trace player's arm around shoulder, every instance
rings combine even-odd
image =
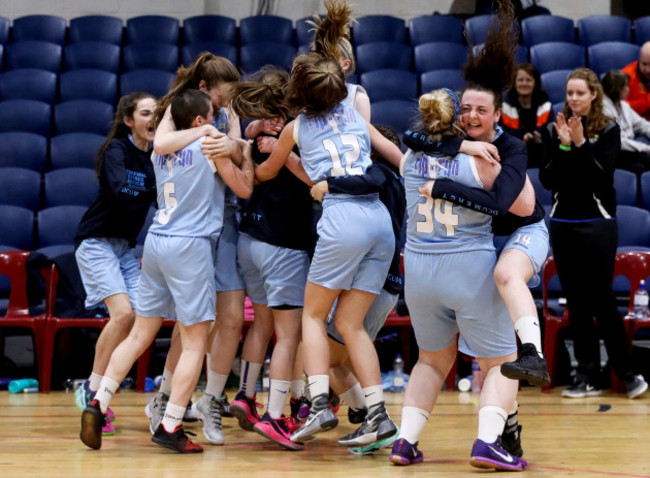
[[[262,163],[255,168],[255,178],[257,182],[264,182],[274,178],[285,164],[296,143],[294,136],[295,119],[287,124],[282,131],[275,147],[269,157]]]
[[[252,161],[250,144],[244,140],[238,139],[232,140],[238,142],[241,149],[241,161],[239,165],[236,165],[229,156],[218,156],[212,157],[207,160],[212,160],[216,168],[217,173],[220,175],[237,196],[245,199],[250,197],[253,191],[254,175],[253,161]]]

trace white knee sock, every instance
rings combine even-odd
[[[304,396],[305,382],[302,378],[298,380],[292,380],[291,383],[291,397],[295,399],[297,399],[303,396]]]
[[[539,322],[539,318],[535,316],[523,316],[516,321],[514,327],[519,338],[522,343],[532,343],[536,348],[538,353],[542,356],[541,335]]]
[[[312,375],[308,377],[308,389],[311,400],[314,400],[318,395],[323,395],[329,396],[329,375]]]
[[[167,404],[162,422],[161,422],[163,426],[168,433],[172,433],[181,422],[186,410],[186,405],[182,406],[174,404],[171,401]]]
[[[384,401],[383,394],[383,388],[381,384],[372,386],[363,388],[364,397],[366,406],[370,411],[370,408]]]
[[[171,387],[173,372],[164,367],[162,379],[160,387],[159,392],[167,396],[171,395]]]
[[[358,381],[355,385],[340,395],[341,400],[342,400],[350,407],[357,410],[361,409],[366,408],[365,396],[359,382]]]
[[[89,378],[89,387],[91,391],[97,391],[100,385],[103,376],[92,372]]]
[[[210,369],[209,368],[207,376],[207,382],[205,392],[206,394],[218,397],[222,396],[228,377],[228,375],[224,374],[219,374]]]
[[[248,398],[252,398],[255,397],[255,386],[263,364],[259,363],[250,362],[243,360],[241,361],[240,382],[240,391],[243,391]]]
[[[291,382],[282,380],[270,379],[267,411],[272,419],[277,419],[282,416],[286,404],[287,396],[291,386]]]
[[[494,443],[503,432],[507,418],[507,412],[500,407],[492,406],[485,406],[479,410],[478,438],[486,443]]]
[[[106,376],[105,375],[102,379],[97,391],[95,395],[95,399],[99,402],[102,413],[106,413],[108,407],[111,399],[115,392],[119,387],[119,383]]]
[[[399,438],[405,438],[409,443],[413,444],[417,443],[422,432],[429,418],[429,413],[422,409],[415,407],[405,406],[402,409],[401,430],[400,428]]]

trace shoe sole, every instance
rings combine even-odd
[[[213,445],[224,445],[225,441],[225,435],[222,439],[218,440],[211,439],[204,429],[206,428],[205,421],[205,415],[197,408],[196,404],[192,404],[192,412],[195,417],[204,424],[202,428],[203,434],[207,441]]]
[[[301,442],[308,441],[314,439],[317,434],[331,430],[335,428],[338,424],[338,419],[335,415],[334,418],[320,425],[320,426],[317,430],[313,430],[312,432],[303,436],[292,436],[291,439],[292,441],[296,440]],[[304,425],[295,433],[298,435],[300,431],[304,430]]]
[[[341,438],[338,442],[339,445],[349,447],[356,447],[367,446],[391,437],[398,431],[398,427],[394,425],[393,429],[380,434],[372,433],[358,437],[356,439],[348,441],[344,441]]]
[[[392,445],[396,440],[399,435],[399,428],[398,426],[395,434],[388,438],[375,442],[363,447],[352,447],[347,450],[351,453],[358,455],[369,455],[380,449],[385,448]]]
[[[188,450],[180,450],[173,446],[165,442],[159,441],[157,440],[155,436],[152,436],[152,442],[156,443],[158,445],[178,453],[183,454],[192,454],[201,453],[203,452],[203,448],[195,448]]]
[[[102,442],[102,417],[97,415],[100,413],[93,409],[92,411],[88,411],[84,410],[81,417],[81,425],[80,438],[83,443],[90,448],[95,449],[100,449]]]
[[[550,385],[551,381],[549,373],[546,370],[542,373],[535,373],[517,368],[506,366],[509,364],[503,363],[500,368],[501,373],[507,378],[514,380],[527,380],[531,386],[543,386]]]
[[[641,395],[647,391],[648,389],[648,383],[646,382],[644,387],[643,387],[637,391],[633,392],[635,393],[628,394],[628,398],[631,399],[633,399]]]
[[[471,457],[470,461],[470,465],[477,468],[486,469],[490,469],[506,471],[524,471],[527,467],[527,463],[524,459],[520,459],[517,465],[507,465],[500,462],[495,461],[488,458],[478,456],[476,457]]]
[[[419,457],[411,459],[407,458],[400,455],[395,455],[391,454],[389,460],[393,463],[400,466],[407,466],[413,464],[421,463],[423,461],[423,457]]]
[[[260,435],[265,438],[277,444],[282,447],[291,451],[299,451],[304,450],[305,446],[301,443],[282,440],[278,439],[271,435],[266,433],[263,428],[260,428],[257,423],[253,430]]]
[[[602,395],[602,391],[598,390],[598,391],[589,392],[574,394],[562,392],[562,397],[565,398],[580,398],[593,397],[600,396]]]
[[[230,412],[238,421],[240,428],[241,428],[247,431],[254,431],[254,427],[255,423],[251,422],[248,417],[248,412],[244,409],[235,404],[236,405],[231,404],[230,408]]]

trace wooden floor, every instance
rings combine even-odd
[[[50,477],[189,478],[199,476],[240,477],[285,477],[356,476],[391,477],[413,476],[474,477],[486,472],[470,467],[468,457],[476,433],[477,395],[444,391],[419,443],[425,457],[424,463],[408,467],[398,467],[388,461],[389,450],[382,450],[371,456],[355,456],[336,444],[336,439],[354,429],[347,421],[345,406],[339,411],[340,427],[317,437],[303,452],[288,452],[252,433],[239,429],[234,419],[223,419],[228,443],[224,446],[206,446],[199,423],[185,425],[187,429],[196,432],[198,441],[205,445],[205,453],[197,455],[182,456],[161,448],[151,442],[143,407],[153,395],[126,391],[117,394],[111,406],[117,415],[115,436],[105,438],[100,452],[87,449],[78,439],[80,421],[72,393],[56,392],[49,394],[10,394],[4,390],[0,395],[0,477]],[[555,477],[595,477],[599,476],[650,477],[650,394],[633,401],[618,395],[607,394],[587,399],[562,399],[559,389],[545,395],[537,389],[525,388],[520,394],[520,422],[523,426],[523,446],[530,465],[524,476]],[[386,393],[390,413],[399,423],[402,394]]]

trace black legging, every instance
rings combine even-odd
[[[562,290],[566,295],[575,353],[578,364],[578,374],[586,377],[591,385],[597,383],[600,367],[599,329],[603,337],[611,365],[617,376],[623,380],[633,375],[629,344],[622,317],[618,311],[612,286],[618,235],[616,221],[605,219],[578,223],[570,223],[550,220],[550,237]],[[598,330],[594,322],[594,316],[598,325]]]

